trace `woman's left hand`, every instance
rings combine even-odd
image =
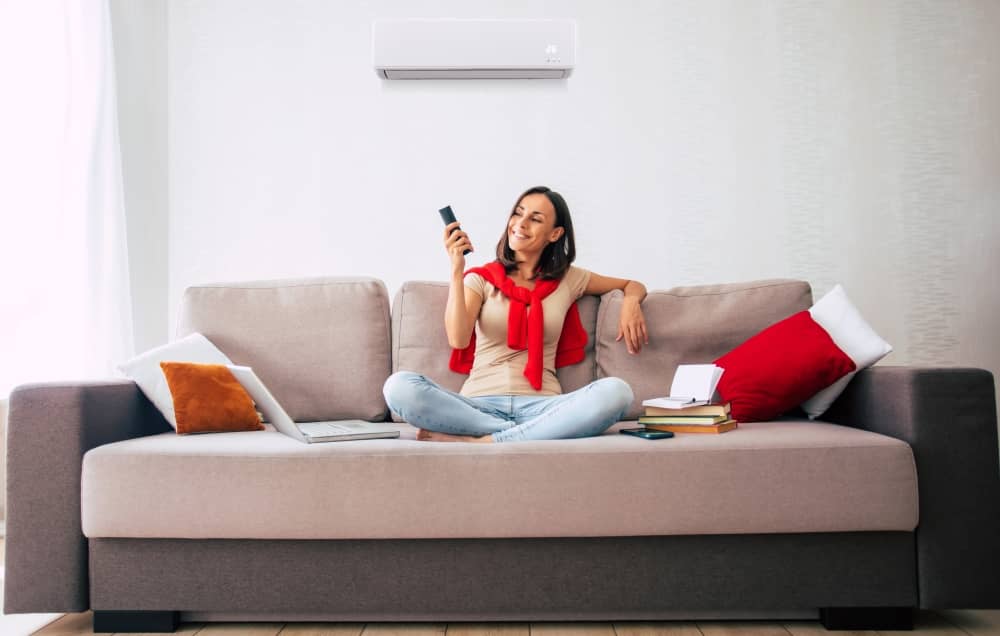
[[[620,341],[624,337],[628,352],[632,354],[638,353],[644,344],[649,344],[648,336],[644,317],[638,300],[631,298],[625,298],[623,302],[616,341]]]

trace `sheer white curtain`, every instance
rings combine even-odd
[[[0,399],[18,384],[35,381],[74,380],[113,376],[113,365],[134,353],[121,164],[118,133],[113,50],[108,0],[0,0],[0,224]]]

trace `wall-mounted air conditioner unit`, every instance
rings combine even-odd
[[[516,19],[407,19],[403,20],[375,20],[372,27],[373,62],[377,74],[384,79],[472,79],[565,78],[571,74],[575,60],[576,21],[563,19],[520,20]]]

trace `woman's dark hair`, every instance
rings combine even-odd
[[[572,222],[568,206],[560,194],[544,186],[536,186],[527,190],[519,196],[511,210],[508,220],[496,249],[497,259],[505,268],[508,273],[517,268],[514,251],[510,248],[508,233],[509,220],[525,197],[532,194],[544,194],[552,204],[555,211],[555,227],[561,227],[565,230],[558,240],[549,244],[542,252],[536,277],[543,279],[561,279],[575,259],[575,240]]]

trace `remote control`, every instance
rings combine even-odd
[[[446,206],[443,208],[439,209],[439,213],[446,226],[449,224],[453,223],[457,220],[450,206]],[[468,254],[472,251],[467,249],[463,251],[463,256]]]

